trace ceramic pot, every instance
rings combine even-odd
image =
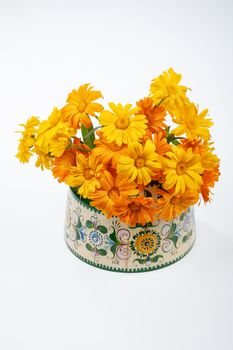
[[[144,272],[159,269],[170,265],[176,262],[186,255],[191,249],[195,240],[195,232],[194,209],[190,208],[178,218],[170,222],[159,220],[144,226],[137,226],[132,228],[128,226],[115,217],[108,219],[99,211],[90,205],[88,200],[82,199],[69,188],[67,207],[67,211],[65,225],[65,240],[68,247],[74,255],[83,261],[93,266],[112,271],[121,272]]]

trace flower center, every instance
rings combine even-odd
[[[85,179],[89,180],[90,179],[93,177],[93,172],[90,168],[86,168],[88,169],[85,169],[84,174]]]
[[[108,195],[111,199],[117,196],[119,196],[119,190],[117,188],[113,187],[112,189],[108,191]]]
[[[157,247],[158,244],[157,237],[151,234],[146,234],[141,236],[140,236],[136,239],[135,244],[135,246],[138,251],[143,254],[149,254],[153,252]]]
[[[78,105],[78,109],[80,113],[83,113],[84,112],[86,108],[86,104],[83,102],[82,102]]]
[[[186,164],[182,162],[181,162],[177,164],[176,170],[178,175],[183,175],[185,173],[186,169]]]
[[[125,117],[119,117],[115,123],[115,126],[119,129],[123,130],[127,129],[130,123],[130,122],[129,118]]]
[[[176,94],[176,87],[172,86],[168,86],[167,89],[169,95],[171,95]]]
[[[143,158],[142,157],[138,157],[135,161],[135,166],[138,168],[140,168],[144,166],[145,162]]]
[[[171,198],[170,203],[174,205],[180,205],[182,201],[180,197],[176,196],[175,196]]]
[[[141,204],[135,203],[134,202],[129,204],[129,208],[132,212],[136,212],[139,211],[140,205]]]

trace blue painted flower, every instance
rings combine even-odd
[[[89,237],[91,243],[96,246],[100,246],[102,244],[103,240],[102,235],[97,231],[94,230],[90,232]]]

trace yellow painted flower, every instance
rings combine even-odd
[[[127,182],[124,177],[120,176],[121,175],[113,176],[110,172],[107,171],[101,176],[100,181],[101,187],[93,193],[89,194],[88,198],[92,200],[91,205],[102,211],[108,218],[114,215],[113,206],[116,200],[120,200],[123,198],[128,198],[128,196],[137,195],[138,191],[135,183],[131,182]]]
[[[176,105],[181,103],[185,100],[187,100],[186,93],[188,88],[184,86],[179,85],[180,82],[183,75],[175,73],[173,69],[169,67],[168,71],[164,71],[160,76],[152,80],[150,88],[151,96],[155,104],[159,103],[163,100],[162,104],[167,107],[168,111],[171,112]]]
[[[201,172],[202,174],[203,170],[200,160],[200,155],[196,154],[192,152],[191,147],[186,152],[181,146],[173,147],[171,152],[167,152],[167,157],[164,161],[164,172],[166,176],[164,188],[169,190],[175,186],[175,193],[183,193],[188,190],[190,190],[194,192],[199,190],[202,183]]]
[[[163,196],[156,201],[156,211],[158,214],[158,218],[164,220],[168,221],[172,220],[177,217],[183,212],[185,211],[191,206],[197,203],[199,199],[199,193],[197,192],[186,191],[186,192],[182,194],[178,194],[174,193],[174,191],[167,192],[163,191]]]
[[[208,109],[203,110],[199,115],[198,110],[194,103],[188,103],[180,105],[178,108],[177,107],[174,111],[173,121],[180,125],[171,132],[175,135],[178,136],[185,134],[187,135],[187,138],[192,140],[200,137],[205,140],[209,140],[210,136],[209,127],[213,124],[210,118],[206,118],[207,112],[208,114]]]
[[[100,178],[105,170],[103,164],[100,164],[99,159],[92,154],[87,158],[82,154],[76,154],[76,166],[71,166],[69,175],[65,179],[66,184],[72,187],[79,187],[78,193],[85,198],[86,198],[97,189],[100,189],[101,185],[100,182]]]
[[[146,133],[147,123],[147,118],[143,115],[135,115],[139,108],[132,108],[131,104],[124,105],[120,104],[109,103],[109,107],[110,107],[112,111],[104,110],[99,117],[99,121],[102,126],[101,131],[108,141],[109,142],[115,142],[119,147],[123,144],[128,144],[132,142],[138,141]]]
[[[161,164],[158,161],[159,156],[155,151],[155,145],[151,140],[147,140],[144,146],[137,142],[133,143],[128,146],[127,153],[126,155],[120,155],[117,168],[117,172],[128,178],[132,181],[136,180],[137,183],[147,185],[152,179],[154,169],[161,168]]]
[[[38,127],[40,123],[38,117],[32,116],[27,120],[26,124],[21,124],[19,125],[24,127],[24,131],[17,131],[22,134],[22,138],[19,141],[18,152],[15,156],[21,161],[19,162],[24,163],[28,162],[33,153],[32,149],[35,143],[35,138],[37,130]]]
[[[88,84],[84,84],[77,89],[79,90],[74,90],[68,95],[67,102],[68,104],[62,108],[62,117],[64,122],[69,121],[70,125],[75,129],[80,128],[80,124],[84,124],[83,125],[88,128],[93,124],[90,119],[89,116],[95,116],[95,113],[99,113],[103,110],[103,106],[100,104],[93,101],[103,97],[100,91],[96,91]]]

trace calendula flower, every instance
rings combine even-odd
[[[97,189],[101,188],[100,179],[101,175],[103,175],[104,168],[103,164],[99,164],[99,159],[92,154],[87,158],[82,154],[76,153],[76,166],[71,166],[69,170],[69,175],[66,177],[65,182],[68,185],[72,187],[79,187],[78,193],[85,198],[86,198]]]
[[[75,165],[76,159],[76,152],[74,151],[75,150],[71,148],[66,150],[65,150],[62,156],[55,158],[52,162],[52,173],[55,179],[57,177],[59,182],[63,182],[67,177],[70,173],[70,167]]]
[[[118,146],[114,141],[109,143],[105,137],[103,137],[102,133],[97,133],[100,137],[99,139],[95,140],[95,147],[92,152],[94,154],[98,157],[103,164],[107,164],[111,162],[113,168],[116,168],[119,158],[119,157],[123,152],[124,151],[126,146],[124,145]]]
[[[188,190],[195,192],[199,190],[200,186],[202,185],[202,181],[201,174],[203,170],[200,160],[200,155],[196,154],[192,152],[191,147],[186,151],[181,147],[177,146],[177,147],[172,146],[172,151],[166,154],[167,159],[164,159],[163,167],[166,178],[164,185],[164,188],[169,190],[175,186],[175,193],[178,194],[183,193]]]
[[[137,195],[138,191],[135,183],[125,181],[125,178],[120,176],[121,175],[113,176],[110,172],[107,171],[101,176],[100,181],[101,188],[93,193],[89,194],[88,198],[92,200],[90,204],[103,212],[108,218],[114,215],[113,205],[116,200],[120,200],[123,198],[127,198],[128,196]]]
[[[161,132],[157,134],[154,134],[154,138],[155,150],[159,155],[165,155],[169,150],[170,152],[171,147],[167,142],[167,140],[163,135]]]
[[[212,194],[210,190],[210,188],[214,187],[216,182],[218,181],[220,174],[219,168],[219,164],[217,164],[217,165],[214,169],[210,170],[205,170],[202,175],[203,184],[201,187],[201,192],[204,202],[206,203],[211,201],[210,194]]]
[[[172,220],[177,217],[183,212],[185,211],[191,206],[197,203],[199,198],[199,193],[197,192],[186,191],[185,193],[181,194],[176,194],[173,190],[169,192],[163,192],[163,196],[161,198],[157,199],[156,206],[156,211],[159,215],[158,218],[163,220],[168,221]]]
[[[146,127],[147,121],[145,116],[139,114],[135,115],[139,108],[132,108],[132,104],[128,104],[124,106],[120,103],[117,105],[113,103],[109,103],[109,107],[111,108],[111,111],[108,110],[104,110],[99,117],[99,121],[102,126],[101,131],[108,141],[109,142],[115,142],[119,147],[123,144],[128,144],[132,142],[138,141],[146,132]]]
[[[49,169],[47,170],[51,169],[51,165],[52,157],[40,150],[35,143],[34,150],[37,156],[37,159],[35,165],[36,167],[40,167],[42,171],[44,168]]]
[[[139,108],[137,114],[141,114],[146,116],[148,123],[147,125],[149,129],[152,133],[156,133],[160,132],[162,128],[166,128],[166,125],[164,121],[165,121],[166,111],[165,107],[161,105],[159,106],[154,105],[153,100],[152,98],[146,97],[136,103]]]
[[[131,181],[136,180],[137,183],[146,185],[151,181],[153,174],[153,170],[157,169],[162,167],[158,160],[159,156],[155,151],[155,146],[153,142],[149,140],[143,145],[137,142],[131,143],[128,147],[126,155],[120,155],[117,167],[117,172],[121,174],[127,178]]]
[[[100,91],[93,90],[93,87],[89,86],[91,84],[84,84],[77,89],[79,90],[74,90],[68,95],[67,100],[67,105],[62,108],[62,118],[64,122],[69,121],[70,125],[75,129],[80,128],[80,124],[83,124],[88,129],[92,124],[91,120],[90,120],[89,116],[95,116],[95,113],[98,113],[102,111],[103,107],[102,105],[93,101],[103,97]]]
[[[151,96],[155,104],[159,104],[163,100],[162,104],[167,108],[170,113],[176,105],[182,103],[187,100],[186,92],[188,88],[184,86],[179,85],[180,82],[183,75],[175,73],[173,69],[169,67],[168,71],[164,71],[160,76],[152,80],[150,87]]]
[[[137,197],[130,199],[123,198],[118,200],[115,200],[113,209],[115,214],[124,222],[129,225],[133,227],[137,224],[143,225],[143,226],[147,223],[154,221],[154,217],[156,212],[154,199],[150,197],[145,197],[142,195]]]
[[[190,139],[184,139],[186,140],[182,140],[181,146],[186,150],[190,147],[194,153],[200,154],[200,158],[201,164],[204,170],[211,170],[216,167],[219,161],[218,157],[214,154],[211,152],[215,149],[212,147],[212,143],[209,143],[200,139],[188,140]]]
[[[208,114],[208,109],[203,110],[199,115],[198,110],[194,103],[184,103],[175,109],[173,119],[174,123],[181,124],[173,130],[172,133],[177,136],[181,135],[186,134],[188,139],[195,139],[199,137],[203,138],[205,140],[209,140],[210,136],[209,127],[213,124],[210,118],[206,118],[207,112]]]
[[[65,150],[71,143],[71,137],[75,135],[76,131],[72,128],[66,123],[62,122],[61,117],[61,111],[56,108],[54,108],[51,114],[48,119],[49,120],[42,121],[37,131],[36,148],[38,150],[42,153],[46,154],[50,156],[60,157]]]
[[[22,134],[22,138],[19,141],[18,152],[16,156],[20,161],[22,163],[27,163],[32,155],[33,154],[32,149],[35,143],[35,138],[37,130],[38,127],[40,123],[38,117],[32,116],[27,120],[26,124],[21,124],[19,125],[24,127],[24,131],[17,131]]]

